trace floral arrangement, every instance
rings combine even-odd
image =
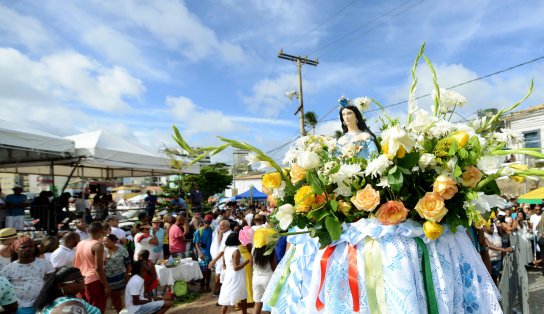
[[[284,231],[297,227],[319,238],[321,245],[325,246],[340,238],[345,223],[350,223],[366,218],[374,218],[384,225],[395,225],[409,219],[421,222],[426,237],[432,241],[442,235],[444,223],[454,230],[459,226],[471,226],[482,227],[491,208],[501,206],[505,201],[499,197],[500,192],[495,180],[502,176],[521,177],[531,175],[543,176],[544,171],[515,166],[503,166],[504,154],[526,154],[543,158],[541,151],[529,148],[504,150],[522,139],[507,129],[498,129],[500,119],[503,114],[514,109],[532,93],[533,83],[527,94],[522,100],[490,117],[485,117],[469,123],[455,123],[450,120],[455,109],[466,104],[466,98],[456,92],[439,88],[433,65],[424,54],[424,44],[416,57],[412,72],[413,82],[410,88],[407,123],[401,124],[399,120],[390,118],[385,111],[381,135],[377,139],[381,147],[367,159],[359,157],[358,153],[362,148],[361,143],[372,140],[369,134],[363,132],[357,135],[356,141],[347,142],[328,136],[309,135],[299,138],[294,146],[289,149],[283,161],[286,167],[282,167],[258,149],[248,144],[222,138],[225,145],[207,148],[206,154],[215,154],[230,145],[234,147],[252,151],[250,162],[262,162],[275,170],[263,176],[263,189],[278,206],[272,214],[270,219],[276,230],[257,231],[254,236],[254,246],[270,245]],[[418,107],[415,97],[417,80],[416,69],[422,57],[430,68],[435,87],[432,113]],[[383,109],[378,102],[367,97],[350,100],[344,97],[339,100],[341,107],[351,104],[368,108],[370,101]],[[191,150],[176,129],[174,139],[191,154]]]

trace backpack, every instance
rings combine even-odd
[[[178,281],[175,281],[173,288],[174,295],[177,297],[181,297],[187,294],[188,292],[188,287],[187,283],[181,280],[176,280]]]

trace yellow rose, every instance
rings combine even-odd
[[[448,211],[444,204],[444,200],[438,193],[432,192],[427,192],[424,197],[419,200],[415,207],[416,211],[418,212],[421,217],[434,222],[440,222],[443,217],[445,216]]]
[[[458,144],[459,149],[460,148],[466,145],[469,139],[469,135],[467,132],[463,131],[455,131],[457,132],[453,132],[450,136],[451,138],[455,139]]]
[[[436,240],[443,232],[443,227],[439,224],[432,221],[426,221],[423,225],[423,230],[426,237],[431,240]]]
[[[345,216],[348,216],[352,207],[351,203],[346,201],[341,200],[339,201],[338,202],[338,207],[337,209],[342,212]]]
[[[277,231],[273,229],[267,228],[260,228],[255,231],[253,239],[253,246],[256,248],[261,248],[273,242],[277,237]]]
[[[380,206],[376,214],[376,218],[380,221],[381,224],[386,225],[395,225],[400,223],[406,219],[409,212],[405,207],[403,203],[399,201],[389,201]]]
[[[369,212],[373,211],[380,203],[380,196],[379,192],[374,189],[370,184],[367,184],[364,189],[357,191],[355,196],[351,197],[351,201],[356,207],[359,211],[363,210]]]
[[[448,200],[452,198],[458,191],[458,189],[454,180],[447,176],[441,175],[439,176],[438,176],[433,184],[433,192],[435,192],[439,194],[443,199]]]
[[[303,213],[308,212],[311,208],[312,204],[314,203],[315,197],[314,192],[311,186],[305,185],[303,185],[296,193],[294,197],[295,205],[297,214],[298,213]]]
[[[272,195],[268,195],[267,198],[267,202],[268,200],[269,205],[271,208],[275,208],[277,205],[278,200],[277,197],[276,197]]]
[[[483,175],[481,171],[477,168],[474,166],[470,166],[466,168],[461,177],[461,184],[462,184],[467,187],[474,188],[480,181]]]
[[[280,187],[282,180],[281,176],[279,172],[271,172],[273,173],[268,173],[263,176],[262,179],[262,186],[268,189],[275,189],[279,187]]]
[[[306,169],[299,166],[295,163],[294,162],[291,166],[290,174],[291,180],[292,183],[295,184],[300,181],[304,179],[305,179],[306,175],[307,175],[307,171]]]

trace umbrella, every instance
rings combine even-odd
[[[542,187],[519,196],[518,199],[518,203],[537,204],[542,204],[544,197],[544,187]]]

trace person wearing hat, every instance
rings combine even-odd
[[[25,208],[29,203],[26,195],[22,194],[22,187],[16,184],[13,188],[13,194],[8,195],[5,200],[7,212],[6,213],[6,227],[10,228],[14,228],[18,230],[24,229],[24,214]]]
[[[201,284],[200,293],[209,292],[211,291],[210,285],[211,271],[208,266],[212,259],[211,255],[210,250],[212,243],[213,231],[211,225],[214,219],[212,215],[208,214],[204,217],[204,226],[201,227],[194,232],[193,242],[196,248],[198,256],[198,262],[203,275],[203,279],[201,279]]]
[[[135,247],[133,259],[137,262],[139,252],[146,250],[151,252],[154,246],[158,244],[158,240],[155,236],[150,234],[151,227],[149,224],[145,224],[140,227],[140,232],[137,233],[134,238]],[[157,261],[153,261],[154,263]]]
[[[163,250],[163,246],[165,231],[161,226],[161,219],[158,217],[154,217],[152,220],[152,228],[150,231],[151,235],[155,237],[157,240],[157,244],[155,244],[150,252],[150,259],[154,262],[155,262],[160,259],[164,258]]]
[[[0,270],[7,264],[11,263],[11,246],[13,242],[17,239],[17,230],[13,228],[5,228],[0,230]]]

